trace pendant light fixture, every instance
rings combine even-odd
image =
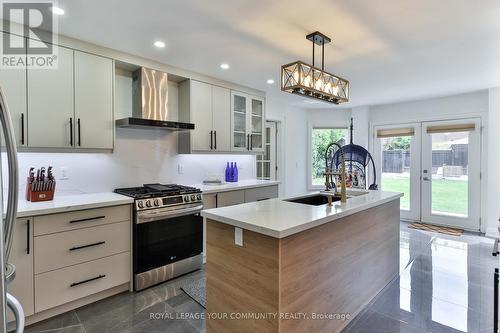
[[[331,103],[338,104],[348,102],[349,98],[349,81],[338,76],[324,71],[324,45],[330,42],[332,39],[317,31],[306,36],[306,38],[312,42],[312,65],[299,61],[281,66],[281,90]],[[321,55],[322,59],[321,68],[315,67],[315,44],[321,46]]]

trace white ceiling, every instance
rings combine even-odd
[[[142,0],[59,0],[59,5],[67,13],[59,19],[59,32],[65,35],[150,58],[169,64],[267,91],[271,95],[290,105],[305,107],[327,107],[331,104],[311,104],[303,102],[304,98],[279,92],[280,65],[297,60],[311,61],[311,43],[304,38],[306,34],[318,30],[332,38],[333,43],[327,44],[325,70],[349,79],[351,83],[351,101],[342,107],[376,104],[466,92],[500,85],[500,1],[496,0],[297,0]],[[165,41],[167,45],[164,49],[156,49],[151,45],[158,39]],[[218,67],[223,61],[231,65],[229,70],[223,71]],[[277,81],[273,86],[265,83],[270,77]]]

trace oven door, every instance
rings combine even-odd
[[[134,231],[133,235],[134,241],[134,274],[142,273],[184,259],[200,254],[203,246],[203,218],[199,215],[203,207],[200,203],[191,205],[183,205],[182,208],[176,207],[170,207],[137,212],[134,227]]]

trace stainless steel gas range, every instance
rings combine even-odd
[[[146,184],[142,187],[124,188],[118,189],[114,192],[134,198],[133,235],[133,256],[134,290],[141,290],[148,287],[201,268],[203,259],[202,255],[203,241],[203,220],[200,214],[203,207],[201,190],[196,188],[172,184]]]

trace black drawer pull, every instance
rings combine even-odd
[[[100,241],[98,242],[86,245],[74,247],[70,248],[69,251],[73,251],[95,246],[102,245],[106,243],[105,241]]]
[[[70,287],[73,287],[83,284],[100,279],[106,277],[106,275],[99,275],[99,276],[82,281],[74,283],[71,284]]]
[[[256,200],[258,201],[262,201],[269,200],[272,198],[263,198],[261,199]]]
[[[103,219],[106,217],[104,216],[98,216],[96,217],[86,218],[82,219],[72,220],[68,223],[76,223],[90,221],[99,219]]]

